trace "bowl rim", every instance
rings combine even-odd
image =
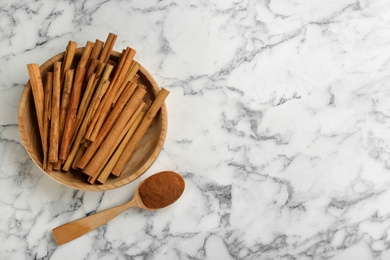
[[[154,149],[145,163],[132,174],[127,177],[111,183],[101,184],[98,183],[90,184],[86,182],[81,185],[75,182],[64,182],[55,175],[43,170],[39,158],[32,152],[31,143],[25,132],[25,126],[23,120],[25,116],[26,104],[31,88],[30,80],[28,80],[21,94],[18,109],[18,127],[22,142],[25,149],[29,156],[37,167],[49,177],[59,183],[70,188],[85,191],[104,191],[118,188],[130,183],[138,178],[146,172],[156,160],[161,151],[166,138],[168,121],[167,118],[167,113],[166,102],[164,102],[159,111],[161,114],[161,128],[160,135]],[[142,76],[147,79],[151,85],[155,96],[161,89],[151,74],[140,64],[139,73],[143,74]],[[62,52],[49,59],[40,66],[41,72],[49,68],[54,62],[64,57],[65,52]],[[119,57],[121,53],[112,49],[110,56]],[[80,47],[76,49],[76,54],[80,54],[85,47]]]

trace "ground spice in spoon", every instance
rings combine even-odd
[[[171,204],[177,200],[182,194],[184,190],[185,186],[184,180],[181,176],[174,172],[166,171],[153,175],[145,180],[140,186],[138,190],[140,195],[141,199],[145,206],[151,209],[156,209],[165,207]]]

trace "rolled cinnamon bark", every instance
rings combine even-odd
[[[127,145],[124,151],[120,157],[117,163],[112,171],[114,175],[120,175],[127,163],[131,158],[137,146],[157,113],[164,102],[166,98],[169,94],[169,91],[164,88],[162,88],[151,105],[145,116],[136,131]]]
[[[147,110],[150,105],[151,101],[148,99],[146,103],[141,104],[139,108],[136,112],[131,119],[131,122],[129,122],[129,128],[125,127],[124,131],[122,133],[121,138],[121,142],[117,146],[117,148],[110,151],[110,156],[104,164],[103,169],[99,170],[100,173],[97,179],[100,183],[104,183],[107,179],[122,153],[124,149],[129,141],[142,120]]]
[[[30,82],[32,90],[34,100],[34,104],[36,109],[36,113],[37,117],[39,130],[42,141],[45,139],[43,138],[42,138],[44,131],[43,121],[44,113],[44,91],[43,86],[40,69],[38,65],[39,64],[28,64],[27,67],[30,79]]]
[[[99,56],[102,50],[104,43],[105,42],[103,42],[98,39],[96,39],[92,49],[91,54],[89,60],[90,58],[90,62],[93,59],[99,59]]]
[[[60,122],[60,140],[61,138],[64,130],[66,117],[70,99],[70,97],[73,85],[74,70],[72,69],[71,69],[66,72],[62,95],[61,99],[61,103]]]
[[[142,99],[146,93],[145,89],[138,86],[134,92],[134,86],[136,86],[136,83],[132,83],[124,92],[113,109],[109,116],[103,125],[101,130],[98,136],[94,142],[92,142],[79,162],[77,166],[81,169],[84,169],[90,161],[99,147],[102,143],[111,130],[115,123],[117,119],[120,121],[120,125],[124,124],[127,122],[126,118],[131,117],[134,113]],[[94,173],[88,170],[86,173],[88,175],[93,175]],[[117,129],[114,131],[118,131]]]
[[[69,171],[72,166],[73,164],[74,166],[76,159],[78,163],[78,160],[81,158],[76,158],[78,154],[79,148],[81,146],[83,146],[82,143],[84,139],[89,124],[91,120],[93,111],[92,107],[97,98],[99,94],[99,87],[98,87],[95,92],[93,98],[89,107],[83,120],[80,120],[81,124],[77,132],[75,139],[72,143],[71,149],[66,160],[62,169],[65,171]],[[108,81],[104,84],[108,86],[109,82],[110,81]]]
[[[63,84],[65,79],[65,74],[71,67],[75,54],[77,46],[77,45],[75,42],[71,41],[69,41],[67,48],[66,48],[64,56],[62,65],[61,78],[61,84]]]
[[[93,43],[88,41],[84,50],[76,71],[76,73],[68,110],[64,132],[61,142],[61,147],[59,157],[65,161],[68,155],[70,148],[70,144],[75,128],[75,124],[79,102],[81,97],[81,93],[83,81],[86,69],[85,66],[92,51]]]
[[[96,93],[90,107],[89,106],[89,110],[91,110],[90,118],[91,122],[89,123],[88,124],[88,129],[85,138],[89,140],[99,116],[99,111],[98,109],[100,105],[102,99],[106,93],[106,92],[108,88],[111,83],[109,80],[109,77],[113,69],[112,65],[107,64],[105,68],[96,91]]]
[[[96,138],[102,126],[112,107],[112,102],[114,98],[128,71],[135,54],[134,50],[130,48],[127,48],[121,60],[123,60],[123,65],[119,68],[121,69],[116,71],[108,90],[107,95],[104,99],[104,102],[101,103],[101,107],[100,112],[92,133],[89,138],[89,140],[94,141]]]
[[[91,102],[92,97],[99,80],[97,78],[96,80],[96,75],[94,72],[89,79],[86,88],[81,102],[77,113],[75,126],[76,125],[74,133],[72,139],[71,144],[72,144],[77,134],[80,127],[81,123],[84,118],[87,111]]]
[[[119,98],[119,97],[122,93],[124,89],[124,88],[129,81],[136,81],[134,79],[139,69],[139,63],[133,60],[131,64],[130,69],[125,78],[123,82],[117,92],[113,100],[112,105],[112,106],[115,105],[115,104]]]
[[[48,150],[50,126],[51,110],[51,103],[53,79],[53,73],[51,72],[47,72],[46,76],[45,89],[45,96],[44,101],[45,105],[44,110],[44,132],[43,139],[44,137],[44,142],[42,142],[43,148],[44,161],[43,164],[43,169],[46,170],[48,169]]]
[[[48,158],[49,162],[54,163],[58,162],[58,156],[60,136],[60,114],[61,92],[61,62],[54,62],[53,77],[53,88],[51,104],[52,104],[51,111],[51,116],[50,137],[49,154]]]
[[[71,69],[66,71],[65,79],[63,89],[60,106],[60,110],[59,131],[59,135],[58,140],[61,140],[63,134],[67,112],[68,109],[70,96],[73,84],[74,69]],[[57,160],[57,162],[53,165],[53,169],[58,170],[62,169],[61,168],[62,160]]]
[[[108,37],[107,38],[103,48],[100,54],[99,59],[99,60],[104,62],[107,63],[109,59],[110,55],[114,45],[117,38],[117,35],[113,34],[114,33],[109,33]]]
[[[145,104],[142,100],[137,109],[131,117],[123,128],[120,133],[117,133],[116,139],[108,138],[115,133],[111,133],[117,125],[116,123],[105,140],[99,148],[97,152],[93,157],[100,156],[102,159],[98,168],[93,176],[88,180],[91,184],[95,182],[97,178],[99,178],[99,182],[104,183],[108,177],[109,173],[103,176],[102,171],[106,164],[121,142],[124,137],[131,127],[140,113]],[[92,159],[89,165],[93,163],[93,159]],[[119,118],[118,121],[119,123]]]

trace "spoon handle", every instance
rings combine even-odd
[[[130,202],[111,208],[89,216],[82,218],[66,224],[60,226],[52,230],[54,237],[58,245],[61,245],[77,238],[95,229],[111,220],[115,217],[129,208],[135,205],[134,201],[130,201]]]

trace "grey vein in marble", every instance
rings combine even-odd
[[[277,0],[201,1],[34,1],[9,1],[0,2],[0,77],[0,102],[2,106],[0,117],[0,259],[273,259],[280,260],[303,259],[390,259],[390,243],[388,232],[390,228],[390,76],[390,21],[388,1],[281,1]],[[136,59],[148,69],[159,83],[171,92],[167,100],[169,128],[164,148],[157,160],[141,179],[119,189],[105,192],[81,192],[64,187],[42,174],[29,158],[23,146],[18,132],[17,112],[20,95],[28,78],[26,64],[34,62],[41,64],[56,53],[62,52],[70,38],[83,46],[87,40],[105,39],[109,32],[118,33],[117,50],[130,46],[137,50]],[[131,209],[94,231],[58,248],[50,230],[59,225],[128,201],[142,178],[165,169],[181,172],[186,181],[186,190],[182,198],[172,206],[155,212]]]

